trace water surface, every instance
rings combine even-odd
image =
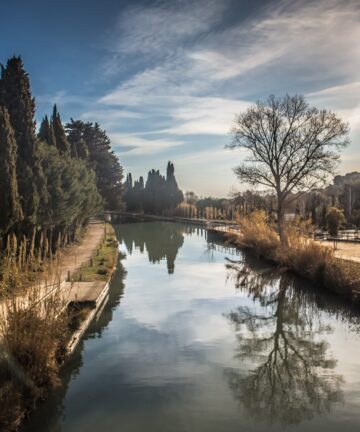
[[[113,279],[107,304],[64,369],[61,386],[32,416],[24,430],[33,432],[52,431],[196,432],[252,432],[287,430],[298,431],[360,431],[360,314],[340,300],[287,274],[281,274],[268,264],[223,246],[216,239],[206,238],[205,230],[191,226],[165,222],[122,223],[116,227],[121,250],[127,254]]]

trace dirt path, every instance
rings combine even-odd
[[[337,247],[334,253],[337,258],[348,260],[356,262],[360,262],[360,244],[358,243],[352,243],[338,242]],[[333,249],[333,242],[323,241],[319,242],[319,243],[326,247]]]
[[[104,236],[104,225],[100,222],[92,222],[87,227],[83,238],[79,244],[74,244],[62,250],[59,258],[60,268],[60,272],[56,264],[57,268],[53,270],[53,275],[46,280],[40,281],[35,303],[42,303],[45,298],[60,289],[61,296],[65,302],[70,294],[69,288],[66,282],[68,278],[68,274],[73,274],[85,263],[91,258]],[[5,299],[0,302],[0,313],[4,319],[7,316],[8,304]],[[20,304],[28,306],[29,301],[28,294],[17,296],[17,300]]]
[[[60,261],[61,270],[60,275],[60,282],[67,281],[68,273],[72,274],[80,268],[82,264],[88,261],[93,255],[104,236],[104,225],[100,222],[93,222],[88,225],[83,239],[80,244],[74,244],[65,249],[61,252]]]

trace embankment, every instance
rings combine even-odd
[[[336,257],[333,250],[319,244],[302,234],[298,227],[289,227],[286,242],[281,242],[275,230],[267,224],[266,219],[260,214],[254,214],[249,218],[244,218],[239,221],[239,232],[219,232],[218,235],[228,242],[240,249],[247,249],[258,257],[263,258],[283,268],[309,280],[321,287],[329,290],[345,298],[355,304],[360,304],[360,263]]]
[[[87,259],[82,262],[73,258],[73,265],[68,258],[66,271],[58,274],[68,276],[66,281],[58,277],[56,285],[48,287],[51,295],[44,295],[44,284],[34,287],[29,287],[28,292],[21,297],[15,296],[6,302],[6,314],[1,315],[1,332],[2,336],[0,362],[0,431],[12,431],[17,429],[28,414],[40,400],[45,399],[49,391],[60,383],[61,365],[74,350],[93,318],[99,314],[108,297],[109,284],[118,259],[118,245],[113,228],[107,224],[106,230],[102,224],[101,233],[99,236],[99,225],[95,226],[96,235],[90,232],[80,245],[70,247],[72,255],[76,257],[76,246],[79,250],[79,255]]]

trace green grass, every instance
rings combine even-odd
[[[91,260],[81,267],[81,269],[72,276],[72,280],[75,281],[91,282],[96,281],[106,281],[113,272],[118,254],[118,245],[114,230],[110,224],[106,224],[106,237],[104,236],[103,240],[94,254]]]

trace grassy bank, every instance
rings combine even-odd
[[[238,221],[240,231],[238,235],[230,234],[230,241],[238,247],[251,250],[259,257],[267,259],[340,295],[355,303],[360,302],[360,264],[350,261],[336,258],[332,250],[315,243],[311,238],[311,226],[304,223],[293,224],[286,229],[287,242],[280,242],[278,235],[274,227],[267,222],[265,214],[261,212],[256,212],[249,216],[241,217]]]
[[[49,392],[60,383],[60,368],[67,354],[67,346],[73,334],[87,317],[89,309],[69,307],[60,292],[59,270],[42,260],[42,274],[47,290],[51,294],[44,300],[44,286],[37,280],[31,283],[27,272],[33,272],[33,267],[26,268],[19,257],[19,252],[13,244],[9,253],[5,254],[2,264],[1,286],[6,295],[0,317],[0,431],[15,431],[30,411],[34,409],[39,401],[45,398]],[[77,276],[89,280],[109,280],[116,264],[118,247],[113,228],[107,224],[106,235],[92,259],[92,265],[83,267]]]
[[[71,280],[75,282],[76,281],[90,282],[99,280],[104,281],[108,280],[114,269],[118,256],[117,241],[114,229],[111,224],[106,224],[105,227],[103,240],[99,245],[96,251],[87,263],[84,263],[79,270],[71,276]]]

